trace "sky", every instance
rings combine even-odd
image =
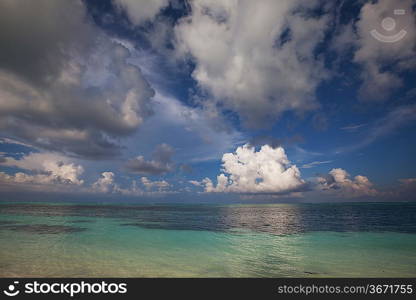
[[[0,198],[5,201],[22,200],[98,200],[170,202],[289,202],[414,201],[416,189],[416,3],[411,0],[348,1],[298,0],[188,0],[132,0],[48,1],[2,0],[0,4],[0,178]]]

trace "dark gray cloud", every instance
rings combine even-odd
[[[64,49],[80,52],[84,51],[93,46],[93,41],[89,38],[93,32],[93,27],[84,23],[85,14],[83,4],[77,1],[39,1],[35,4],[28,1],[5,0],[0,2],[0,39],[2,47],[0,54],[1,69],[9,71],[34,84],[47,86],[51,79],[58,76],[65,63],[65,59],[69,57],[69,52],[65,53]]]
[[[152,156],[152,160],[147,161],[143,156],[139,156],[135,158],[128,161],[125,167],[129,171],[133,173],[143,174],[150,175],[158,175],[166,173],[172,171],[174,166],[171,160],[172,155],[174,154],[174,150],[168,144],[162,144],[157,146]]]
[[[0,2],[0,43],[2,47],[0,54],[0,129],[4,135],[43,149],[58,151],[71,155],[96,159],[116,155],[121,151],[120,139],[134,132],[151,112],[150,99],[155,93],[144,78],[139,68],[125,62],[131,53],[119,43],[112,40],[89,21],[82,1],[39,1],[35,3],[26,1],[5,1]]]

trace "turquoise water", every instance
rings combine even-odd
[[[416,277],[416,204],[361,204],[233,205],[98,205],[27,203],[23,204],[0,203],[0,276],[5,277],[39,276],[44,277],[346,277]]]

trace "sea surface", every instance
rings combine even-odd
[[[185,204],[157,205],[129,204],[25,203],[0,202],[0,277],[232,277],[416,277],[416,203],[300,204],[189,205]]]

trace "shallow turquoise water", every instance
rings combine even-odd
[[[2,203],[0,207],[0,276],[94,277],[338,277],[416,277],[416,255],[415,204],[317,205],[233,205],[226,206],[182,205],[159,206],[129,205],[29,204],[18,204]]]

